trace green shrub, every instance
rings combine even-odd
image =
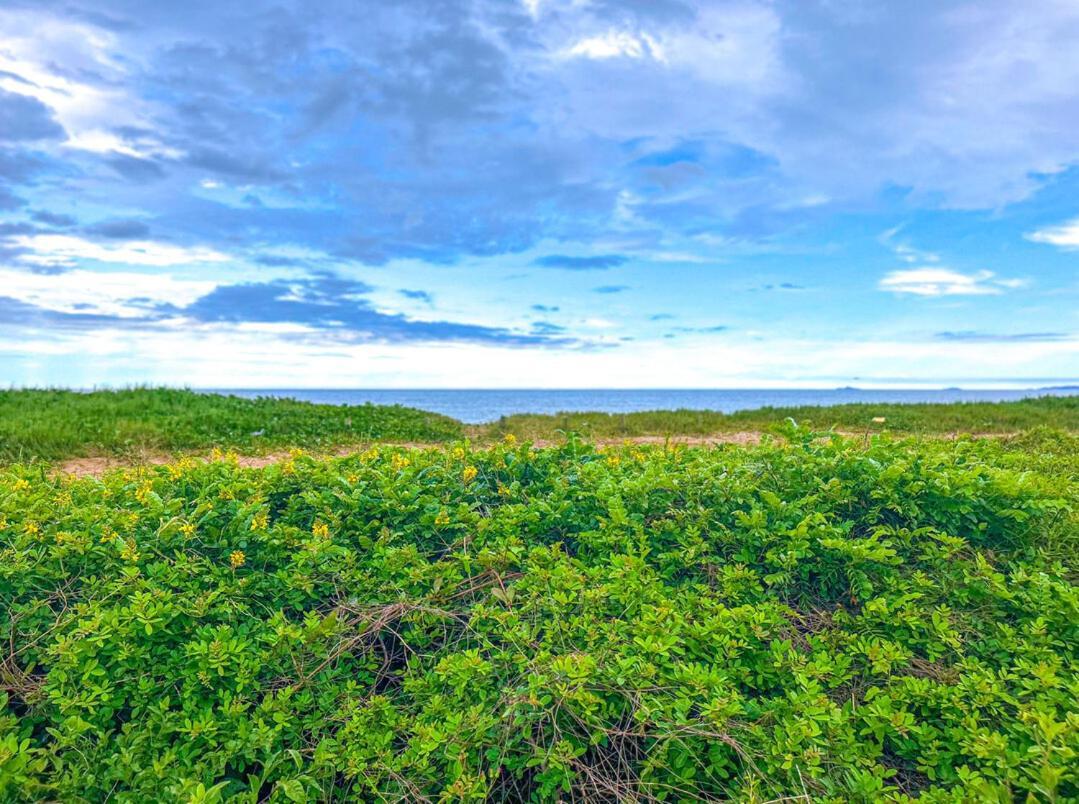
[[[81,801],[535,800],[767,800],[806,795],[821,801],[1066,799],[1079,796],[1079,597],[1076,586],[1075,478],[1041,470],[1018,446],[997,443],[821,439],[791,429],[788,440],[750,448],[596,448],[571,437],[562,447],[537,450],[508,443],[488,450],[384,448],[328,462],[302,457],[254,471],[223,460],[120,471],[81,481],[25,466],[0,471],[0,640],[4,647],[0,725],[0,798]]]

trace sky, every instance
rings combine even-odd
[[[86,387],[140,383],[217,387],[618,387],[1047,386],[1079,383],[1079,4],[1072,0],[789,0],[468,0],[222,2],[145,0],[4,0],[0,5],[0,384]]]

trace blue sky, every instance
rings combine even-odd
[[[0,382],[17,385],[173,384],[221,387],[673,387],[1051,385],[1079,381],[1079,5],[1069,0],[896,3],[865,1],[528,0],[274,3],[6,0],[0,8]]]

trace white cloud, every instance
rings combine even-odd
[[[570,56],[579,56],[599,60],[626,57],[637,59],[649,57],[657,61],[665,61],[664,51],[657,41],[647,33],[634,34],[612,30],[602,35],[581,39],[566,52]]]
[[[1054,227],[1049,227],[1035,231],[1026,235],[1027,239],[1036,242],[1045,243],[1066,249],[1079,249],[1079,218]]]
[[[0,268],[0,294],[21,302],[57,312],[105,315],[136,318],[145,316],[147,306],[168,303],[183,307],[209,293],[217,286],[217,282],[178,279],[168,275],[158,275],[130,272],[100,272],[78,269],[58,274],[38,274]]]
[[[50,107],[68,136],[64,147],[98,153],[115,152],[138,158],[153,156],[177,157],[181,152],[165,146],[151,133],[154,104],[127,90],[131,61],[112,55],[122,51],[116,35],[99,27],[32,10],[0,11],[0,89],[33,97]],[[122,125],[144,132],[133,140],[118,136],[114,131]],[[80,80],[80,75],[95,76],[93,80]]]
[[[924,262],[936,263],[940,262],[940,256],[934,253],[922,251],[905,244],[899,244],[894,247],[895,253],[905,262],[909,263]]]
[[[582,321],[583,326],[595,329],[611,329],[617,325],[613,322],[604,318],[592,317]]]
[[[1026,285],[1025,281],[1020,279],[997,279],[993,272],[984,270],[973,274],[966,274],[946,268],[936,267],[922,267],[912,269],[892,271],[883,277],[878,285],[881,290],[924,296],[985,295],[999,295],[1005,289],[1014,289]]]
[[[956,384],[956,366],[962,366],[966,385],[1002,386],[1001,378],[1073,376],[1079,365],[1079,340],[1038,343],[930,343],[881,339],[839,342],[819,339],[733,340],[721,344],[708,338],[682,344],[639,344],[639,348],[590,351],[523,350],[466,344],[341,344],[329,352],[317,343],[233,325],[210,325],[136,332],[105,328],[81,335],[50,333],[14,338],[0,331],[0,358],[10,356],[17,361],[13,380],[41,385],[150,382],[201,387],[327,388],[327,378],[339,378],[339,386],[355,385],[348,378],[362,377],[367,387],[457,388],[462,387],[513,387],[593,388],[599,376],[607,387],[700,388],[834,387],[857,375],[859,386]],[[35,355],[53,357],[36,370],[30,362]]]
[[[71,266],[78,260],[92,260],[105,263],[154,266],[159,267],[197,263],[215,263],[230,260],[227,255],[206,247],[186,247],[152,241],[128,241],[115,245],[98,243],[71,235],[22,235],[11,238],[10,243],[31,253],[18,256],[20,261],[40,266],[54,267]]]
[[[913,247],[909,243],[895,242],[896,236],[900,234],[906,225],[901,224],[884,231],[878,238],[879,242],[889,248],[903,261],[907,263],[939,263],[942,259],[938,254]]]

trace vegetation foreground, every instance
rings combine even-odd
[[[337,460],[293,459],[249,470],[226,458],[116,471],[101,479],[77,479],[25,464],[0,471],[0,800],[243,802],[286,801],[820,800],[1049,801],[1079,797],[1079,607],[1075,505],[1079,440],[1049,431],[1012,440],[911,440],[822,438],[794,429],[754,448],[625,447],[602,450],[576,440],[542,450],[509,441],[481,451],[461,445],[420,451],[385,447]]]

